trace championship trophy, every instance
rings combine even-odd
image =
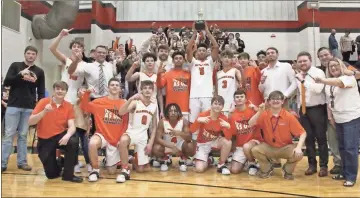
[[[202,9],[200,9],[198,13],[198,19],[199,20],[195,21],[195,29],[199,31],[205,30],[205,22],[203,18],[204,14]]]

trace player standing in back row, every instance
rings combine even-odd
[[[200,112],[210,109],[211,105],[211,100],[213,96],[213,79],[214,63],[218,58],[219,50],[219,46],[215,39],[210,32],[206,23],[205,24],[205,29],[206,35],[210,39],[212,46],[211,56],[207,59],[207,50],[208,46],[206,44],[200,43],[197,47],[196,55],[197,59],[193,56],[193,48],[197,34],[193,34],[186,49],[187,59],[190,63],[191,79],[196,79],[191,83],[190,94],[190,100],[189,104],[190,108],[190,116],[189,120],[192,124],[196,120]],[[195,28],[195,22],[193,25],[193,32],[197,31]],[[194,134],[193,139],[196,139],[197,134]]]

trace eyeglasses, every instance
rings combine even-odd
[[[278,98],[269,98],[269,100],[277,101],[280,100],[284,100],[280,97]]]

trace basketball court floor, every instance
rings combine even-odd
[[[246,172],[236,175],[224,176],[216,172],[214,167],[202,174],[194,172],[192,167],[188,167],[188,172],[179,172],[177,160],[173,160],[173,164],[168,172],[160,172],[160,169],[152,168],[151,172],[140,174],[132,172],[131,179],[122,185],[115,182],[116,175],[108,175],[106,170],[101,170],[101,177],[99,181],[95,183],[89,183],[86,177],[84,183],[79,184],[75,183],[65,182],[60,179],[49,180],[45,177],[41,163],[36,154],[29,154],[28,159],[29,164],[33,166],[33,170],[28,172],[17,169],[16,164],[16,155],[12,154],[9,161],[9,165],[7,171],[2,174],[2,196],[7,197],[106,197],[360,197],[360,181],[353,188],[346,188],[342,186],[342,181],[338,181],[332,180],[330,175],[321,179],[317,175],[305,176],[304,172],[307,167],[307,161],[306,157],[299,163],[294,174],[296,179],[292,181],[282,179],[281,169],[275,169],[273,176],[267,179],[260,179],[253,176],[249,176]],[[83,167],[81,175],[87,177],[87,169]],[[329,159],[329,167],[332,167],[332,159]],[[84,163],[84,159],[80,160]]]

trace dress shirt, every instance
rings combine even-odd
[[[262,76],[266,76],[265,82],[263,83],[260,82],[259,86],[259,90],[263,93],[265,99],[267,99],[270,93],[277,90],[277,91],[281,91],[287,98],[291,96],[293,92],[297,89],[297,84],[294,71],[289,63],[283,63],[278,61],[275,65],[275,66],[271,68],[268,66],[261,71],[262,75]]]
[[[99,69],[100,63],[96,61],[92,63],[80,62],[77,67],[75,72],[75,76],[76,75],[83,73],[84,73],[86,81],[88,85],[89,86],[93,87],[95,91],[95,93],[91,93],[91,98],[99,98],[108,95],[107,85],[106,87],[106,91],[103,95],[99,95]],[[106,82],[108,83],[111,78],[114,77],[113,65],[111,63],[104,61],[102,64]]]
[[[314,79],[318,77],[322,78],[326,78],[324,72],[320,69],[313,66],[308,70],[304,79],[305,93],[305,98],[306,106],[309,107],[325,104],[326,103],[326,99],[324,89],[325,85],[320,83],[316,83]],[[298,102],[298,106],[300,107],[302,101],[301,100],[301,90],[299,93]],[[300,91],[301,89],[301,82],[297,79],[297,84]],[[301,71],[301,75],[305,73]]]

